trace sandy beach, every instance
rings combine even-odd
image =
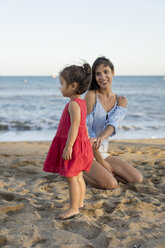
[[[124,184],[120,183],[118,188],[111,190],[105,190],[95,189],[88,185],[85,201],[85,207],[81,210],[81,214],[75,218],[63,221],[57,219],[58,214],[67,207],[69,200],[67,184],[65,180],[60,176],[56,174],[49,174],[41,170],[50,144],[50,142],[10,142],[0,143],[0,247],[13,248],[28,248],[32,247],[63,248],[118,248],[122,247],[127,248],[165,248],[165,139],[144,139],[142,140],[114,140],[109,143],[109,151],[111,155],[120,157],[127,161],[140,170],[144,177],[144,182],[137,184]]]

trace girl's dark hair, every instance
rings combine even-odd
[[[96,67],[101,64],[104,64],[105,66],[109,66],[114,73],[114,66],[111,61],[107,58],[103,56],[102,57],[98,57],[94,62],[92,66],[92,78],[91,83],[89,89],[90,90],[95,90],[99,89],[99,85],[97,83],[95,76]]]
[[[77,66],[75,65],[69,66],[65,68],[60,72],[60,76],[62,76],[65,80],[67,84],[68,85],[74,83],[72,82],[76,82],[78,85],[77,89],[75,93],[78,94],[82,94],[86,92],[89,88],[91,81],[92,76],[90,64],[86,63],[82,65],[84,66]]]

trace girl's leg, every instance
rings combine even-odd
[[[116,157],[110,156],[109,156],[104,160],[106,161],[110,164],[113,169],[113,173],[118,177],[116,178],[120,178],[119,181],[121,178],[121,181],[136,183],[141,182],[143,181],[143,177],[141,173],[135,168],[126,162]]]
[[[114,176],[110,173],[101,165],[96,161],[94,159],[91,166],[90,172],[84,172],[84,177],[85,181],[93,186],[93,187],[103,189],[109,189],[116,188],[118,185],[117,181]]]
[[[79,206],[81,191],[80,185],[78,179],[78,177],[76,176],[72,177],[68,177],[67,179],[69,188],[70,201],[70,205],[69,209],[64,212],[61,215],[60,213],[60,218],[62,219],[66,219],[74,216],[75,215],[79,214]]]
[[[77,176],[81,191],[80,199],[79,206],[80,208],[83,207],[85,194],[86,190],[86,186],[83,178],[83,174],[81,171],[78,176]]]

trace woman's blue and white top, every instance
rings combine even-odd
[[[108,125],[110,125],[114,127],[114,132],[111,136],[115,135],[118,129],[119,124],[124,118],[126,114],[126,108],[121,107],[123,106],[118,106],[116,100],[115,106],[108,112],[106,112],[106,111],[101,104],[98,97],[97,96],[96,103],[94,106],[93,111],[89,114],[88,114],[86,119],[88,130],[89,136],[93,138],[98,136]]]

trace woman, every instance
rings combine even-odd
[[[126,162],[119,159],[119,158],[111,156],[107,153],[108,142],[107,138],[111,136],[116,134],[118,127],[120,121],[125,117],[126,112],[127,98],[120,96],[118,97],[112,90],[112,81],[114,74],[114,67],[110,60],[104,57],[99,57],[94,61],[92,68],[92,81],[89,90],[86,94],[85,98],[87,106],[87,124],[89,135],[95,141],[93,149],[95,159],[93,160],[90,172],[84,172],[84,178],[86,182],[97,188],[106,189],[116,188],[118,185],[118,181],[126,183],[133,182],[135,183],[144,181],[140,172],[132,166]]]

